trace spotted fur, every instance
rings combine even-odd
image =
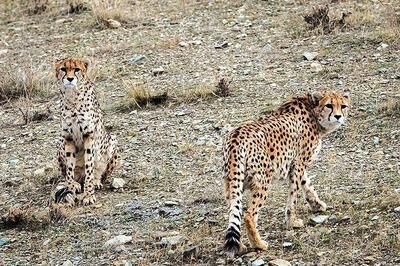
[[[349,98],[347,94],[343,95],[330,91],[320,93],[308,94],[304,96],[292,98],[275,111],[254,121],[246,123],[229,133],[226,139],[224,147],[224,175],[226,196],[229,206],[229,223],[225,238],[225,250],[229,256],[233,256],[245,247],[241,243],[240,239],[241,233],[243,190],[248,187],[251,191],[251,198],[250,203],[244,215],[244,221],[249,241],[253,247],[263,250],[267,250],[267,245],[261,238],[257,229],[258,212],[267,199],[267,192],[274,178],[289,178],[289,192],[286,206],[285,217],[286,228],[289,229],[303,226],[302,220],[296,217],[295,207],[297,200],[297,192],[301,187],[308,203],[313,211],[326,211],[326,204],[319,198],[307,176],[306,170],[321,147],[321,138],[340,127],[346,120],[349,103]]]
[[[56,203],[65,203],[73,205],[77,199],[76,194],[82,191],[80,199],[84,205],[93,204],[96,200],[94,193],[95,188],[101,188],[103,182],[112,172],[118,163],[119,156],[117,150],[117,141],[114,135],[107,133],[103,125],[103,115],[95,95],[94,85],[87,77],[87,71],[89,66],[89,62],[84,60],[72,58],[66,58],[55,63],[56,76],[61,84],[61,132],[62,140],[58,152],[58,158],[60,170],[64,180],[56,187],[55,198]]]

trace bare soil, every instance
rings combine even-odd
[[[398,1],[331,1],[329,14],[340,20],[342,12],[351,12],[345,27],[324,35],[323,29],[309,30],[304,18],[321,1],[153,1],[109,1],[121,6],[122,26],[114,29],[101,27],[96,21],[90,8],[78,14],[68,14],[68,5],[63,1],[50,1],[50,7],[39,14],[30,14],[26,6],[18,1],[0,2],[0,59],[2,71],[7,68],[18,76],[25,67],[32,67],[39,76],[49,81],[44,94],[32,95],[30,101],[10,100],[0,106],[0,215],[6,215],[11,208],[28,207],[40,213],[47,214],[49,197],[58,173],[55,161],[56,141],[59,134],[58,89],[54,82],[53,64],[58,57],[85,56],[92,59],[98,97],[105,114],[106,123],[117,136],[124,164],[112,177],[122,177],[127,183],[123,191],[103,190],[98,192],[96,205],[85,207],[80,206],[67,210],[67,219],[62,223],[28,223],[9,228],[2,227],[0,233],[0,265],[60,265],[69,259],[75,265],[215,265],[247,265],[258,257],[266,262],[280,257],[296,265],[400,265],[400,214],[394,210],[400,203],[400,111],[389,104],[400,99],[400,87],[399,14]],[[259,225],[262,236],[271,245],[268,252],[251,251],[227,262],[222,250],[227,219],[227,205],[224,199],[221,158],[222,138],[229,129],[276,107],[289,96],[326,88],[340,91],[351,90],[352,105],[347,125],[326,139],[318,160],[309,171],[320,197],[331,207],[325,214],[332,216],[326,223],[315,226],[309,223],[302,229],[286,231],[283,225],[287,186],[286,181],[276,181],[266,205],[260,214]],[[126,84],[143,83],[156,94],[167,92],[174,99],[163,104],[123,112],[116,106],[127,99]],[[180,100],[202,89],[215,86],[222,77],[231,80],[232,94],[226,97],[206,97],[188,101]],[[51,109],[55,119],[24,123],[20,107]],[[103,247],[106,241],[120,234],[134,237],[131,242],[115,247]],[[177,245],[163,245],[160,239],[166,235],[178,235],[182,237]],[[299,200],[299,211],[305,221],[316,215],[309,213],[305,200]],[[308,61],[303,58],[303,52],[319,52],[316,59]],[[189,247],[197,247],[191,259],[182,255]],[[155,76],[153,70],[162,67],[164,72]],[[283,247],[284,242],[292,243],[291,247]],[[249,245],[245,233],[242,241]],[[140,55],[146,56],[137,62]]]

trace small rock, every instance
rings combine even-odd
[[[175,235],[177,236],[163,237],[160,242],[162,243],[161,244],[165,245],[169,245],[173,246],[178,244],[178,243],[182,242],[183,238],[181,235]]]
[[[164,202],[165,206],[171,207],[172,206],[179,206],[179,203],[175,201],[169,200]]]
[[[5,144],[1,144],[0,147],[2,149],[6,149],[7,145],[4,143]]]
[[[310,219],[313,224],[321,224],[325,222],[329,217],[329,215],[320,215],[313,217]]]
[[[46,169],[44,168],[39,168],[41,169],[36,169],[33,173],[34,176],[37,177],[43,177],[45,175],[46,171]]]
[[[0,55],[6,54],[8,51],[8,49],[0,49]]]
[[[322,65],[320,63],[316,62],[312,62],[310,66],[311,67],[311,71],[317,73],[322,71],[323,69]]]
[[[129,59],[129,61],[131,64],[135,64],[141,61],[146,59],[146,56],[144,55],[137,55]]]
[[[120,235],[117,236],[107,241],[104,245],[104,247],[116,246],[124,244],[132,241],[132,236]]]
[[[73,264],[70,260],[66,260],[62,265],[63,266],[73,266]]]
[[[114,178],[112,182],[112,188],[118,189],[123,188],[123,187],[126,183],[126,181],[121,178]]]
[[[19,164],[20,160],[18,159],[11,159],[10,161],[9,159],[9,164],[15,166],[18,164]]]
[[[202,43],[202,41],[200,40],[195,40],[188,42],[193,45],[201,45]]]
[[[389,45],[385,43],[381,43],[379,47],[376,49],[381,50],[383,50],[387,48],[388,46],[389,48]]]
[[[340,222],[347,222],[351,220],[352,219],[348,216],[343,216],[340,220]]]
[[[160,75],[165,73],[165,71],[163,67],[158,67],[160,68],[156,68],[152,70],[153,75],[156,76]]]
[[[274,266],[289,266],[291,265],[290,262],[287,261],[282,259],[274,259],[276,260],[269,261],[269,265]]]
[[[159,215],[164,216],[175,216],[180,215],[183,211],[181,209],[172,207],[162,207],[160,208],[159,209]]]
[[[178,43],[179,46],[184,47],[188,47],[189,45],[189,43],[182,41]]]
[[[284,248],[292,247],[293,245],[293,243],[289,242],[284,242],[283,245]]]
[[[364,260],[367,261],[371,262],[375,260],[376,259],[372,256],[368,256],[364,257]]]
[[[8,241],[4,239],[0,239],[0,246],[1,246],[5,245]]]
[[[372,154],[372,158],[378,160],[382,159],[384,155],[384,152],[382,151],[378,151]]]
[[[379,137],[375,137],[377,136],[373,137],[373,144],[375,145],[379,145],[380,141]]]
[[[319,55],[318,54],[317,52],[304,52],[303,54],[303,58],[307,60],[307,61],[311,61],[315,59],[317,59],[315,58]]]
[[[48,239],[43,242],[43,246],[47,246],[50,242],[52,240]]]
[[[215,45],[214,48],[217,49],[222,49],[228,47],[228,45],[229,45],[227,41],[225,41],[220,44]]]
[[[112,19],[108,19],[107,22],[109,28],[115,28],[113,29],[121,27],[121,23],[117,21]]]
[[[331,215],[330,217],[329,215],[328,222],[332,224],[336,223],[338,219],[337,218],[335,215]]]
[[[194,258],[198,255],[198,250],[199,250],[197,246],[193,246],[188,248],[183,252],[182,256],[184,261],[189,261]]]
[[[395,208],[394,207],[394,212],[399,213],[400,213],[400,206]]]
[[[259,258],[260,259],[257,259],[253,261],[252,261],[250,265],[253,266],[260,266],[265,265],[265,263],[263,259]]]
[[[379,219],[379,216],[377,215],[374,216],[370,218],[371,221],[375,221]]]

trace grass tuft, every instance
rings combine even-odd
[[[20,208],[21,207],[16,207],[10,209],[8,213],[1,218],[0,223],[0,228],[9,229],[22,227],[35,229],[40,228],[47,226],[50,222],[48,216],[30,207]]]

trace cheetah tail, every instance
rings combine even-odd
[[[245,168],[243,164],[239,162],[238,164],[227,165],[226,173],[225,178],[225,184],[226,194],[229,204],[229,222],[225,237],[224,249],[226,253],[229,257],[232,257],[240,251],[241,245],[240,239],[241,233],[242,200],[243,194],[243,182],[245,174],[243,169]]]

